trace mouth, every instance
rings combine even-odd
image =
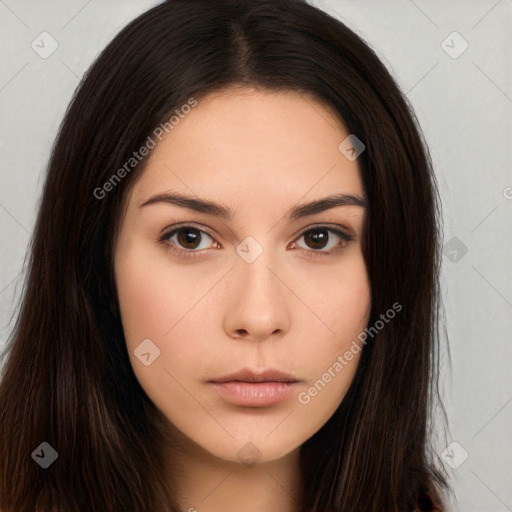
[[[243,370],[218,378],[208,381],[219,394],[222,399],[230,404],[242,407],[270,407],[286,400],[293,394],[300,381],[290,374],[277,370],[270,369],[263,372],[258,373],[248,369]]]

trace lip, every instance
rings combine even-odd
[[[285,383],[299,382],[293,375],[274,369],[268,369],[261,372],[257,372],[247,368],[244,368],[236,372],[219,378],[211,379],[210,382],[219,383],[232,382],[234,381],[250,383],[276,382]]]
[[[256,383],[236,381],[219,383],[212,382],[212,384],[223,400],[237,406],[250,407],[268,407],[274,405],[287,399],[294,393],[297,383],[289,382],[264,382]]]
[[[243,369],[235,373],[211,380],[209,382],[219,394],[222,399],[234,405],[248,407],[268,407],[284,401],[294,393],[300,381],[291,375],[277,370],[271,369],[260,372],[256,372],[249,369]]]

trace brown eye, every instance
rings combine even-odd
[[[306,242],[309,248],[314,249],[323,249],[328,242],[329,238],[328,230],[324,228],[325,229],[318,229],[309,231],[303,235]]]
[[[334,251],[338,251],[344,248],[347,242],[353,240],[353,236],[339,229],[325,226],[321,226],[302,233],[297,240],[304,239],[305,247],[299,245],[299,247],[306,250],[315,255],[328,255]]]
[[[181,256],[204,256],[206,253],[205,249],[216,248],[222,248],[210,234],[203,230],[191,225],[187,226],[182,226],[160,236],[158,241],[167,245],[175,253]],[[354,239],[353,236],[342,230],[326,226],[320,226],[309,230],[302,233],[297,240],[304,239],[306,246],[302,246],[295,242],[293,244],[313,255],[329,255],[335,252],[342,250],[349,241]]]
[[[206,232],[198,228],[191,226],[183,226],[185,227],[180,227],[164,235],[160,238],[160,241],[166,241],[176,248],[176,250],[180,250],[183,252],[200,252],[201,250],[210,248],[213,238]],[[208,245],[208,239],[210,239],[210,245]],[[206,244],[202,243],[206,240]]]
[[[201,235],[199,230],[195,228],[182,228],[177,231],[177,240],[182,247],[189,249],[196,249],[201,239]]]

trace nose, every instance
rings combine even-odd
[[[292,295],[283,282],[274,260],[269,257],[271,251],[264,251],[262,255],[251,263],[239,260],[230,274],[226,292],[230,300],[226,300],[224,319],[224,330],[230,337],[258,341],[274,338],[282,337],[289,331],[291,322],[290,300]]]

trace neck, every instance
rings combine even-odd
[[[246,512],[266,512],[270,510],[278,510],[282,512],[299,512],[299,448],[279,459],[250,465],[237,461],[224,460],[211,454],[189,439],[185,438],[173,444],[169,459],[169,475],[178,504],[183,512],[233,512],[242,510]]]

